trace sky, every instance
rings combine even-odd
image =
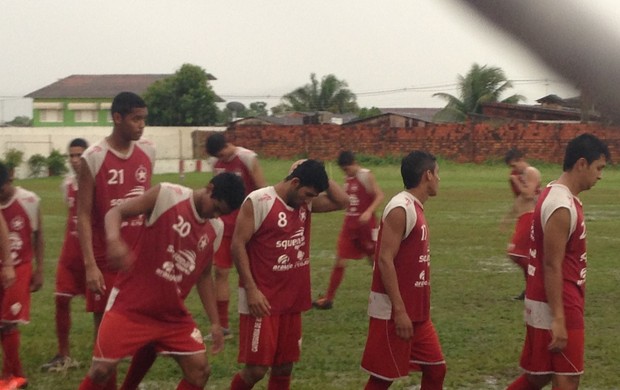
[[[265,101],[269,107],[279,104],[281,96],[310,82],[310,73],[315,73],[319,79],[330,73],[347,82],[362,107],[442,107],[446,103],[432,94],[438,92],[456,93],[457,76],[466,74],[473,63],[500,67],[515,86],[509,92],[523,95],[529,105],[549,93],[568,98],[578,94],[569,81],[563,79],[529,53],[527,49],[494,27],[457,0],[268,0],[264,1],[232,0],[71,0],[51,1],[29,0],[0,0],[2,15],[0,30],[0,122],[7,121],[18,115],[32,116],[30,102],[19,97],[73,74],[109,74],[174,73],[185,63],[198,65],[217,78],[212,84],[213,90],[227,101],[239,101],[247,105],[255,101]],[[610,23],[619,33],[620,8],[614,0],[598,0],[593,2],[579,2],[584,11],[596,14],[603,23]]]

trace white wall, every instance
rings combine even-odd
[[[70,141],[75,138],[83,138],[92,144],[107,136],[111,133],[111,127],[0,127],[0,159],[4,158],[6,151],[16,149],[24,152],[24,163],[16,169],[16,177],[21,178],[28,177],[29,173],[27,162],[30,157],[35,154],[40,154],[46,157],[55,149],[65,154]],[[191,133],[196,130],[209,131],[224,131],[226,127],[146,127],[143,137],[154,142],[157,149],[157,158],[154,173],[168,173],[179,172],[180,162],[182,160],[185,172],[191,172],[196,170],[196,166],[200,165],[202,171],[209,171],[211,167],[206,161],[198,163],[192,159],[192,144]]]

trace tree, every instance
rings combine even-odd
[[[151,85],[143,96],[149,109],[148,124],[156,126],[202,126],[215,124],[218,117],[218,109],[215,103],[217,98],[209,83],[207,72],[197,65],[185,64],[172,76],[158,81]]]
[[[32,125],[32,119],[26,116],[17,116],[12,120],[6,123],[6,125],[10,126],[21,127],[31,127]]]
[[[372,106],[374,107],[369,108],[365,107],[361,108],[358,113],[358,119],[362,119],[375,116],[382,114],[382,112],[379,108]]]
[[[480,66],[474,63],[468,73],[464,76],[458,74],[458,87],[460,96],[459,98],[447,93],[435,93],[433,96],[439,97],[447,101],[447,105],[435,115],[434,120],[438,122],[463,122],[470,113],[482,113],[482,103],[496,102],[500,101],[500,96],[507,90],[512,87],[512,83],[507,79],[504,72],[501,68],[495,67]],[[501,103],[509,103],[516,104],[520,101],[526,99],[522,96],[516,94],[502,100]]]
[[[298,88],[282,97],[282,104],[275,110],[279,111],[283,109],[295,111],[329,111],[333,113],[342,113],[357,112],[359,108],[356,102],[356,97],[354,93],[349,90],[346,81],[337,79],[332,73],[323,77],[320,82],[317,79],[315,73],[310,74],[311,83]]]

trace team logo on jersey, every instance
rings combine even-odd
[[[135,173],[135,177],[137,181],[141,183],[145,183],[147,181],[148,177],[148,172],[147,168],[143,165],[140,165],[136,171]]]
[[[280,258],[277,259],[277,263],[280,265],[284,264],[288,264],[290,261],[290,259],[288,255],[284,254],[278,257]]]
[[[21,237],[19,233],[13,232],[9,232],[9,247],[11,254],[12,262],[15,264],[19,262],[18,257],[18,252],[22,251],[23,246],[23,242]]]
[[[203,337],[199,329],[195,328],[194,328],[190,336],[192,339],[198,343],[202,344],[203,342]]]
[[[177,252],[172,256],[175,263],[175,268],[179,271],[186,275],[190,274],[195,270],[196,266],[196,253],[191,250],[182,250]]]
[[[166,280],[178,283],[182,280],[182,275],[176,275],[174,263],[170,261],[166,261],[155,271],[156,275],[161,277]]]
[[[10,223],[11,230],[17,231],[23,229],[25,225],[25,221],[23,217],[21,216],[15,216],[10,222]]]
[[[206,234],[202,236],[201,236],[198,242],[198,250],[200,251],[204,251],[207,246],[208,246],[209,242],[208,236]]]
[[[15,316],[16,315],[20,313],[22,309],[22,304],[18,302],[17,302],[10,306],[10,310],[11,314]]]
[[[301,208],[303,209],[300,209],[299,216],[301,222],[305,222],[307,217],[307,213],[305,209]]]

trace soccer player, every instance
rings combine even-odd
[[[377,183],[371,171],[360,166],[351,151],[342,151],[338,158],[338,165],[344,172],[346,176],[344,188],[349,197],[349,205],[347,209],[341,231],[338,238],[336,260],[330,278],[329,286],[326,295],[314,301],[313,306],[318,309],[331,309],[336,292],[343,279],[346,265],[348,259],[359,259],[366,257],[371,261],[374,254],[376,239],[376,224],[375,211],[384,199],[384,195]]]
[[[430,270],[429,230],[424,213],[424,204],[429,198],[437,195],[439,184],[439,169],[436,159],[432,154],[422,151],[413,151],[402,159],[401,172],[405,189],[393,197],[384,209],[378,238],[368,310],[370,321],[367,339],[361,365],[370,375],[365,390],[388,389],[394,380],[407,377],[410,371],[422,371],[421,390],[442,389],[446,370],[446,366],[439,340],[430,316],[431,275]]]
[[[224,172],[233,172],[242,178],[246,191],[246,195],[253,191],[266,185],[263,173],[255,152],[228,142],[224,135],[220,133],[216,133],[209,136],[206,143],[206,152],[217,159],[213,167],[214,175]],[[230,297],[229,274],[233,264],[230,250],[232,238],[238,211],[222,217],[224,224],[224,236],[222,244],[215,255],[214,262],[218,313],[226,338],[232,337],[229,321],[229,305]],[[211,335],[207,335],[207,341]]]
[[[15,281],[11,285],[0,290],[0,336],[3,354],[2,380],[0,388],[6,387],[13,389],[26,387],[28,383],[23,370],[19,354],[20,342],[20,333],[17,325],[28,323],[30,319],[30,293],[38,291],[42,287],[43,278],[44,243],[40,207],[40,198],[33,193],[22,188],[13,185],[12,174],[4,164],[0,163],[0,209],[7,224],[10,250],[10,258],[3,259],[3,267],[14,267]],[[32,267],[33,257],[36,264],[36,270]]]
[[[92,312],[94,316],[95,338],[108,299],[109,293],[118,272],[107,263],[104,224],[104,216],[110,208],[142,194],[149,189],[155,158],[155,147],[151,141],[141,140],[148,112],[144,99],[131,92],[121,92],[114,98],[111,108],[113,123],[112,134],[86,149],[82,156],[81,168],[78,175],[78,206],[77,213],[78,235],[84,263],[87,289],[86,294],[87,311]],[[130,247],[137,240],[144,218],[140,215],[123,222],[122,231],[123,238]],[[135,358],[127,376],[127,380],[134,378],[134,368],[139,372],[135,377],[142,378],[155,358],[155,352],[144,349],[145,354]],[[134,387],[127,385],[127,390]]]
[[[58,350],[56,355],[47,363],[41,366],[42,371],[57,372],[72,368],[78,367],[79,363],[70,357],[69,333],[71,326],[71,317],[70,304],[73,297],[84,294],[86,290],[84,264],[81,253],[77,230],[77,192],[78,188],[76,175],[79,171],[82,155],[88,146],[87,142],[81,138],[77,138],[70,141],[68,149],[70,166],[73,173],[66,176],[61,188],[68,210],[64,240],[56,272],[55,301],[55,309],[56,333],[58,341]]]
[[[528,164],[523,155],[519,150],[513,148],[508,151],[505,156],[505,163],[512,168],[510,176],[511,187],[515,195],[513,206],[508,214],[504,218],[504,222],[511,217],[516,217],[517,221],[512,239],[508,245],[507,252],[509,258],[523,271],[524,279],[527,279],[527,266],[529,254],[529,237],[534,209],[541,185],[541,176],[539,170]],[[514,298],[520,300],[524,300],[525,290]]]
[[[531,233],[531,244],[525,300],[526,335],[520,362],[521,368],[526,372],[509,386],[508,390],[529,390],[540,389],[551,382],[554,389],[570,390],[577,389],[584,369],[584,314],[587,259],[586,244],[586,228],[582,204],[577,195],[593,187],[602,176],[602,171],[610,157],[609,149],[601,140],[590,134],[582,134],[569,142],[564,155],[563,172],[557,180],[549,184],[540,195],[535,208]]]
[[[184,300],[195,285],[212,326],[213,338],[212,353],[218,353],[223,348],[224,340],[217,313],[211,267],[212,255],[221,241],[223,224],[217,217],[224,215],[239,207],[244,197],[243,183],[235,174],[225,173],[214,177],[204,189],[196,190],[168,183],[159,184],[140,196],[111,209],[104,218],[109,261],[123,270],[119,274],[111,293],[98,335],[91,368],[79,389],[104,389],[110,375],[122,357],[130,356],[148,343],[161,353],[172,356],[183,370],[183,377],[177,386],[178,390],[204,389],[210,373],[202,335],[184,304]],[[138,215],[145,215],[145,221],[140,237],[133,248],[122,238],[121,227],[123,221],[131,220]]]
[[[286,179],[274,185],[254,191],[246,199],[241,207],[232,240],[232,254],[240,277],[239,300],[240,317],[238,362],[246,365],[232,378],[231,390],[250,389],[271,369],[268,389],[289,389],[294,362],[299,361],[301,338],[301,313],[311,309],[310,271],[310,232],[312,212],[326,212],[346,208],[348,203],[348,196],[334,181],[329,180],[323,164],[315,160],[296,161]]]

